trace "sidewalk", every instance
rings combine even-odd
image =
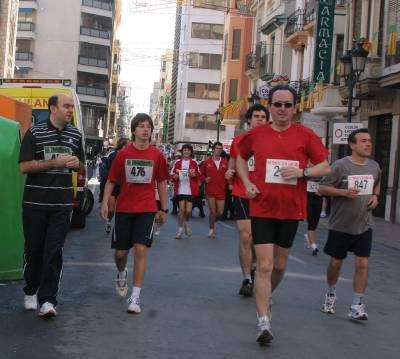
[[[388,222],[381,218],[374,217],[375,224],[373,228],[373,241],[384,245],[390,248],[400,251],[400,224],[395,224]],[[328,222],[329,218],[320,218],[320,224],[321,228],[323,228],[327,230],[328,226]]]

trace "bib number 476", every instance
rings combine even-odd
[[[138,177],[145,177],[146,173],[144,167],[138,166],[133,166],[131,172],[132,175]]]

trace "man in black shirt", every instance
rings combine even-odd
[[[77,170],[84,164],[84,153],[82,143],[82,136],[78,129],[71,124],[73,118],[74,108],[73,98],[65,94],[59,94],[49,98],[48,106],[50,115],[47,121],[35,124],[27,132],[22,142],[19,159],[21,172],[27,174],[23,200],[23,223],[25,240],[24,257],[24,278],[26,282],[24,305],[26,310],[36,310],[39,302],[40,308],[39,315],[45,318],[56,316],[57,294],[62,271],[62,250],[69,227],[74,193],[72,179],[72,170]]]

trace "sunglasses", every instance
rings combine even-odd
[[[274,102],[271,104],[275,107],[280,108],[283,106],[287,109],[288,109],[294,106],[294,104],[293,103],[285,102]]]

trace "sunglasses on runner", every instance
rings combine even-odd
[[[275,107],[280,108],[283,106],[287,109],[291,108],[293,105],[293,103],[285,102],[274,102],[271,104]]]

